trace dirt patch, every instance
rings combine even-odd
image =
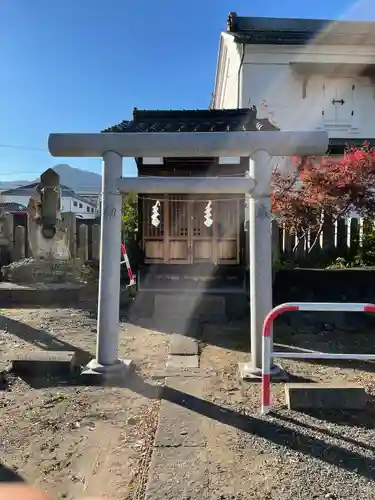
[[[137,327],[123,321],[120,330],[120,357],[133,359],[138,366],[131,387],[94,387],[65,384],[54,380],[40,380],[31,386],[23,380],[12,376],[4,377],[0,403],[0,441],[2,445],[2,460],[0,472],[10,470],[17,473],[19,477],[48,491],[57,497],[69,499],[80,496],[106,496],[116,499],[140,498],[143,492],[156,428],[159,405],[157,391],[146,390],[143,381],[148,379],[156,368],[165,363],[170,337],[162,333]],[[78,349],[85,353],[95,353],[96,323],[95,314],[73,309],[1,309],[0,314],[0,358],[6,362],[14,352],[20,355],[31,350],[46,349]]]
[[[159,438],[154,441],[160,402],[150,379],[154,371],[165,364],[170,335],[122,322],[120,337],[120,357],[134,359],[138,367],[130,385],[121,387],[88,387],[45,381],[45,386],[31,385],[17,378],[6,377],[0,400],[0,438],[3,462],[0,466],[0,479],[10,470],[60,498],[68,499],[91,495],[130,500],[144,498],[147,480],[149,485],[148,498],[161,498],[162,487],[175,500],[206,498],[214,500],[236,498],[259,500],[330,499],[370,500],[374,497],[375,485],[375,410],[371,399],[366,411],[307,414],[287,411],[284,406],[283,384],[272,385],[275,414],[265,418],[259,415],[260,384],[242,383],[238,380],[237,363],[248,358],[248,327],[236,325],[232,332],[218,328],[203,329],[201,336],[201,377],[175,380],[164,393],[171,406],[161,415],[172,424],[170,432],[159,433]],[[82,353],[94,353],[96,330],[95,314],[71,309],[0,310],[0,352],[4,360],[15,350],[19,353],[40,349],[80,349]],[[275,328],[275,340],[278,349],[308,349],[330,352],[373,352],[372,331],[341,331],[328,328],[321,330],[279,324]],[[375,396],[374,363],[282,360],[282,364],[297,380],[355,382],[365,386],[371,398]],[[153,472],[148,474],[152,454]]]

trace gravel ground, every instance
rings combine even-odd
[[[221,429],[219,438],[212,433],[213,449],[215,439],[220,439],[220,449],[226,449],[228,454],[234,453],[236,465],[233,469],[236,475],[236,486],[230,490],[246,499],[305,499],[348,499],[369,500],[375,497],[375,409],[373,402],[375,390],[374,363],[308,361],[282,360],[283,367],[299,381],[358,383],[365,387],[370,395],[367,410],[359,412],[316,412],[312,414],[288,411],[284,404],[284,384],[274,384],[272,388],[275,410],[271,417],[261,417],[259,413],[260,387],[253,384],[236,385],[236,364],[239,357],[245,360],[243,338],[239,333],[230,339],[206,338],[206,344],[201,357],[201,367],[222,365],[215,378],[208,381],[205,386],[205,399],[229,410],[224,421],[231,429],[225,437],[226,430]],[[349,332],[331,330],[318,333],[296,330],[281,324],[275,330],[275,342],[287,349],[300,347],[325,352],[371,352],[373,345],[371,331]],[[209,498],[218,499],[226,488],[223,483],[221,491]],[[221,461],[225,468],[225,457]],[[224,483],[230,482],[227,476]]]

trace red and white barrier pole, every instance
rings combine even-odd
[[[128,257],[127,254],[125,245],[121,243],[120,245],[124,260],[123,262],[126,265],[129,279],[129,286],[135,285],[135,278],[132,272],[130,262]]]
[[[262,414],[266,414],[270,412],[272,407],[271,398],[271,360],[273,357],[282,358],[305,359],[340,359],[363,360],[375,360],[375,354],[347,354],[341,353],[337,354],[310,352],[274,352],[271,343],[271,329],[273,321],[282,313],[290,311],[328,311],[333,312],[337,311],[346,312],[368,312],[375,313],[375,305],[364,303],[284,303],[272,309],[266,317],[264,321],[262,333],[262,376],[261,399],[261,410]]]
[[[297,306],[290,304],[282,304],[271,310],[266,317],[263,324],[262,337],[262,369],[261,392],[261,410],[262,414],[267,414],[271,409],[271,374],[272,352],[272,343],[271,338],[272,324],[277,317],[284,312],[298,310]]]

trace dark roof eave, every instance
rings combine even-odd
[[[252,32],[251,34],[243,33],[228,33],[233,36],[235,43],[250,45],[305,45],[310,43],[317,35],[304,33],[299,34],[295,33],[271,32]]]
[[[261,119],[257,118],[257,111],[255,107],[246,109],[204,110],[135,110],[133,113],[133,120],[125,120],[118,124],[103,130],[102,133],[138,133],[143,132],[162,133],[189,132],[187,133],[200,132],[222,132],[245,131],[256,131],[260,130],[269,131],[275,131],[280,130],[266,119]]]
[[[308,43],[331,45],[340,45],[344,44],[357,45],[375,45],[374,29],[375,23],[366,21],[338,21],[323,19],[289,18],[257,17],[239,16],[234,12],[232,12],[228,15],[226,32],[232,35],[237,43],[254,44],[291,45],[304,45]]]
[[[343,154],[345,150],[349,147],[360,147],[367,143],[371,146],[375,146],[375,138],[330,138],[328,147],[327,154]]]

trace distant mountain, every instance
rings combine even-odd
[[[92,192],[99,193],[101,188],[101,183],[102,179],[100,175],[92,172],[74,168],[67,164],[59,164],[54,167],[54,169],[60,176],[60,183],[72,189],[76,192]],[[0,190],[10,189],[31,183],[36,181],[38,179],[29,179],[31,180],[7,181],[0,182]]]
[[[66,164],[59,164],[54,167],[54,169],[60,176],[60,183],[67,186],[71,188],[77,192],[82,192],[86,191],[89,192],[93,191],[99,193],[101,188],[102,179],[101,175],[88,171],[72,167]]]
[[[16,181],[0,181],[0,191],[16,188],[20,186],[28,184],[34,181],[29,180],[18,180],[20,181],[14,180]]]

